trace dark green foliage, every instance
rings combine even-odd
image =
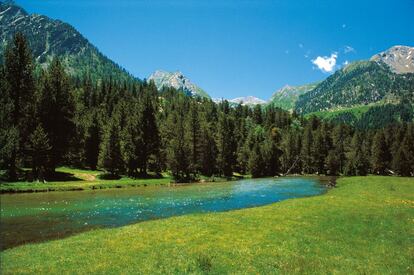
[[[119,123],[118,118],[114,117],[106,128],[104,136],[101,146],[99,156],[99,166],[109,172],[113,176],[119,176],[123,171],[124,166],[121,151],[121,144],[120,133],[121,131]]]
[[[330,150],[327,156],[325,161],[326,163],[327,174],[330,175],[339,175],[340,169],[341,168],[340,163],[341,163],[340,158],[340,153],[335,150]]]
[[[218,161],[217,161],[219,172],[226,177],[231,177],[233,173],[233,169],[236,161],[236,152],[237,144],[234,138],[234,122],[233,118],[224,113],[220,115],[218,123],[217,145],[219,154],[218,155]]]
[[[204,127],[202,132],[202,136],[203,138],[201,144],[202,144],[201,151],[202,149],[201,158],[201,170],[202,174],[206,175],[207,176],[212,176],[217,170],[216,166],[217,152],[217,147],[213,136],[210,130],[206,127]]]
[[[371,152],[371,157],[372,167],[373,173],[384,175],[388,173],[387,169],[388,170],[390,166],[390,161],[391,157],[386,140],[385,139],[384,132],[380,130],[375,135],[373,141]]]
[[[358,132],[354,134],[350,147],[350,150],[347,163],[346,165],[345,172],[348,175],[356,175],[363,176],[368,174],[369,168],[369,161],[367,157],[367,151],[363,143],[363,134]]]
[[[251,151],[249,159],[249,168],[250,172],[254,178],[260,177],[264,176],[264,172],[265,162],[263,157],[261,148],[259,144],[255,144],[252,150]]]
[[[87,131],[87,136],[85,144],[85,150],[86,166],[94,170],[97,168],[99,150],[99,146],[102,138],[101,133],[101,128],[96,112],[93,116],[92,122],[90,124]]]
[[[30,156],[31,160],[32,174],[34,179],[43,180],[45,179],[45,175],[47,171],[50,159],[51,147],[49,144],[49,140],[47,135],[43,129],[41,125],[38,125],[32,134],[30,135],[29,140],[28,153]]]
[[[305,128],[302,141],[301,154],[301,158],[303,170],[306,174],[313,173],[313,166],[314,168],[313,159],[313,137],[312,126],[309,122]]]
[[[75,105],[70,81],[60,60],[56,58],[52,62],[48,69],[42,78],[41,90],[39,98],[39,103],[37,109],[37,115],[49,139],[49,143],[52,149],[48,169],[49,167],[49,172],[53,172],[57,165],[62,164],[63,158],[68,151],[71,140],[75,133],[75,125],[74,121]]]
[[[141,149],[139,166],[141,174],[145,176],[147,172],[148,167],[151,156],[156,163],[159,156],[160,138],[156,117],[156,113],[157,111],[155,107],[156,103],[154,100],[157,91],[154,85],[149,85],[144,89],[141,107],[142,112],[141,117],[141,123],[140,123],[142,138],[141,145]],[[157,167],[157,173],[159,170]]]
[[[177,182],[183,182],[191,180],[191,172],[190,168],[191,154],[191,149],[186,131],[185,119],[184,104],[182,96],[178,102],[177,109],[175,113],[171,114],[168,121],[168,130],[170,139],[169,139],[167,147],[167,155],[168,167],[171,171],[174,177]]]
[[[30,49],[25,37],[21,33],[17,33],[14,37],[12,43],[6,48],[4,66],[2,70],[1,86],[2,90],[2,106],[0,106],[2,110],[2,122],[4,122],[2,133],[2,146],[4,146],[2,153],[4,156],[3,162],[8,174],[9,180],[16,180],[18,176],[17,171],[18,165],[24,157],[24,149],[28,141],[27,139],[33,128],[33,124],[35,84],[33,73],[33,63]]]
[[[190,103],[190,108],[187,121],[186,130],[188,136],[188,140],[190,145],[190,161],[191,159],[190,169],[193,173],[193,174],[197,175],[201,168],[202,164],[202,139],[201,132],[199,115],[198,110],[198,103],[194,101]]]

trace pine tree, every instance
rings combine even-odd
[[[402,147],[400,147],[394,157],[393,162],[393,168],[395,172],[399,175],[404,176],[410,176],[412,171],[410,170],[410,166],[408,161],[408,157],[406,154],[407,149],[402,146]]]
[[[209,177],[213,175],[216,171],[217,148],[216,145],[215,141],[210,129],[206,126],[204,128],[203,126],[202,136],[203,138],[201,144],[202,144],[201,157],[201,164],[202,162],[201,170],[202,174]]]
[[[332,141],[335,148],[335,151],[337,155],[339,163],[339,173],[342,173],[344,169],[344,166],[346,162],[346,150],[345,152],[346,144],[346,139],[349,134],[345,125],[344,124],[340,124],[334,128],[332,136],[333,136]]]
[[[282,153],[281,159],[282,171],[283,173],[292,172],[296,172],[298,173],[302,171],[300,164],[301,162],[299,161],[301,149],[301,138],[299,130],[291,128],[282,137],[281,147]]]
[[[249,162],[249,170],[252,175],[253,178],[255,178],[263,176],[265,171],[265,165],[261,149],[259,144],[255,144],[253,148],[250,153]]]
[[[234,135],[233,131],[234,127],[233,119],[231,117],[221,114],[219,120],[217,140],[218,148],[219,153],[217,162],[220,173],[226,177],[231,177],[233,173],[233,167],[236,161],[236,147],[237,145],[234,139]]]
[[[6,107],[10,107],[10,123],[4,134],[13,140],[5,142],[8,149],[7,158],[5,159],[9,180],[16,180],[19,161],[24,157],[22,150],[26,147],[27,139],[34,126],[33,121],[35,85],[33,73],[33,63],[30,49],[25,38],[21,33],[17,33],[14,37],[12,42],[7,48],[5,52],[4,77],[2,88],[2,97],[8,97],[5,101]],[[8,125],[6,123],[2,128]]]
[[[190,159],[191,161],[190,169],[194,175],[197,175],[200,170],[202,165],[201,160],[201,132],[199,116],[198,111],[198,102],[192,101],[190,104],[190,108],[187,121],[187,125],[186,125],[189,143],[190,143],[191,157]]]
[[[258,104],[254,106],[253,113],[253,119],[256,124],[261,125],[263,122],[263,118],[262,109],[261,105]]]
[[[316,173],[321,174],[325,173],[325,159],[327,155],[326,145],[325,141],[324,134],[322,131],[321,127],[320,127],[316,129],[314,133],[314,137],[311,151],[312,153],[312,157],[313,169]]]
[[[49,162],[50,153],[51,147],[49,144],[49,140],[46,134],[41,125],[38,125],[34,132],[30,135],[28,148],[30,153],[31,159],[31,164],[32,172],[34,179],[43,180],[45,179],[45,175]]]
[[[109,172],[112,177],[118,177],[124,170],[123,160],[121,150],[120,135],[120,128],[118,119],[115,116],[108,124],[104,136],[103,140],[100,147],[99,160],[98,162],[99,166]]]
[[[186,138],[185,115],[183,108],[183,106],[180,106],[176,113],[172,114],[169,120],[169,130],[171,134],[170,139],[168,143],[167,154],[168,166],[171,171],[174,178],[177,182],[185,182],[191,180],[190,171],[190,157],[191,149],[189,145],[188,139]]]
[[[371,160],[373,172],[377,174],[384,175],[385,175],[388,168],[390,156],[385,138],[383,131],[378,131],[374,137],[371,151],[372,153]]]
[[[412,128],[410,125],[406,131],[403,139],[398,148],[396,153],[394,155],[392,163],[393,168],[396,173],[402,176],[409,176],[414,174],[414,162],[413,164],[414,158],[413,156],[414,152],[414,142],[413,140],[414,136],[411,135]]]
[[[101,129],[99,121],[95,112],[93,115],[92,121],[89,126],[87,132],[87,136],[85,144],[85,148],[86,162],[87,166],[94,171],[97,167],[99,151],[99,147],[101,142]]]
[[[340,155],[338,152],[338,150],[330,150],[326,158],[326,160],[327,174],[332,175],[339,175],[340,170],[341,166],[340,161]]]
[[[280,130],[275,127],[271,128],[269,136],[267,137],[263,147],[263,155],[266,169],[265,174],[267,176],[275,176],[281,172],[281,168],[280,159],[282,152],[280,148],[280,144],[281,138]]]
[[[68,77],[59,59],[55,58],[52,61],[46,73],[42,78],[42,86],[38,110],[38,114],[41,123],[49,139],[52,148],[48,170],[53,173],[57,165],[62,163],[65,155],[69,150],[71,139],[75,134],[74,113],[75,107],[73,95],[71,91],[70,82]]]
[[[346,175],[356,175],[363,176],[367,175],[369,168],[369,162],[367,158],[367,153],[364,147],[363,142],[363,138],[361,133],[358,132],[354,134],[351,144],[349,155],[345,170]]]
[[[141,152],[140,156],[141,160],[139,164],[141,174],[146,176],[150,158],[158,159],[160,151],[160,136],[156,116],[156,110],[154,107],[155,104],[153,100],[153,89],[154,89],[151,85],[146,91],[142,100],[142,105],[141,110],[142,110],[140,127],[141,126],[142,137]]]
[[[308,123],[305,128],[302,141],[301,156],[302,164],[304,173],[309,174],[313,172],[313,158],[312,160],[313,152],[312,150],[313,146],[313,139],[312,124]]]

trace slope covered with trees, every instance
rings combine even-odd
[[[120,80],[132,80],[133,77],[118,65],[105,56],[72,26],[59,20],[54,20],[43,15],[29,14],[22,8],[10,2],[8,3],[0,1],[0,60],[3,56],[7,45],[16,33],[20,32],[24,34],[32,50],[33,57],[37,63],[43,67],[48,66],[52,61],[55,56],[59,57],[70,75],[80,77],[87,73],[95,80],[110,77]]]
[[[414,104],[414,73],[398,74],[394,73],[385,63],[372,61],[361,61],[352,63],[335,73],[322,82],[313,90],[300,96],[296,103],[296,111],[303,113],[308,113],[320,111],[332,110],[379,102],[398,103],[404,101]]]
[[[272,106],[251,108],[240,104],[232,108],[227,101],[217,104],[206,98],[191,98],[172,88],[166,88],[159,93],[154,83],[109,79],[94,82],[88,75],[74,79],[68,75],[60,59],[55,58],[49,67],[36,76],[29,46],[23,35],[17,34],[6,50],[5,61],[1,66],[0,83],[1,92],[0,119],[2,126],[0,134],[0,164],[8,180],[27,179],[41,179],[53,177],[55,168],[60,165],[104,169],[112,177],[127,175],[131,177],[158,175],[163,171],[169,171],[177,181],[196,181],[200,175],[210,176],[219,175],[231,177],[235,171],[242,174],[251,173],[253,177],[272,176],[287,173],[302,173],[363,175],[368,173],[412,175],[414,170],[414,124],[397,122],[384,129],[362,131],[343,124],[332,124],[313,117],[306,119]],[[23,167],[33,168],[29,173]]]

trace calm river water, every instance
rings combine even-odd
[[[215,212],[265,205],[287,199],[317,195],[323,193],[325,188],[317,178],[288,178],[249,179],[231,182],[198,184],[170,187],[156,187],[113,189],[90,191],[76,191],[20,194],[8,194],[0,195],[1,205],[0,233],[2,250],[22,244],[60,238],[96,228],[116,227],[147,220],[163,218],[192,213]]]

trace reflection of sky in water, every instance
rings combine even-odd
[[[32,194],[1,195],[1,235],[3,247],[9,247],[27,241],[37,241],[64,236],[98,227],[116,227],[140,221],[162,218],[191,213],[215,212],[264,205],[286,199],[321,194],[324,189],[316,180],[307,178],[284,178],[280,179],[260,179],[221,183],[196,184],[176,187],[155,187],[120,189],[113,189],[94,191],[57,192]]]

